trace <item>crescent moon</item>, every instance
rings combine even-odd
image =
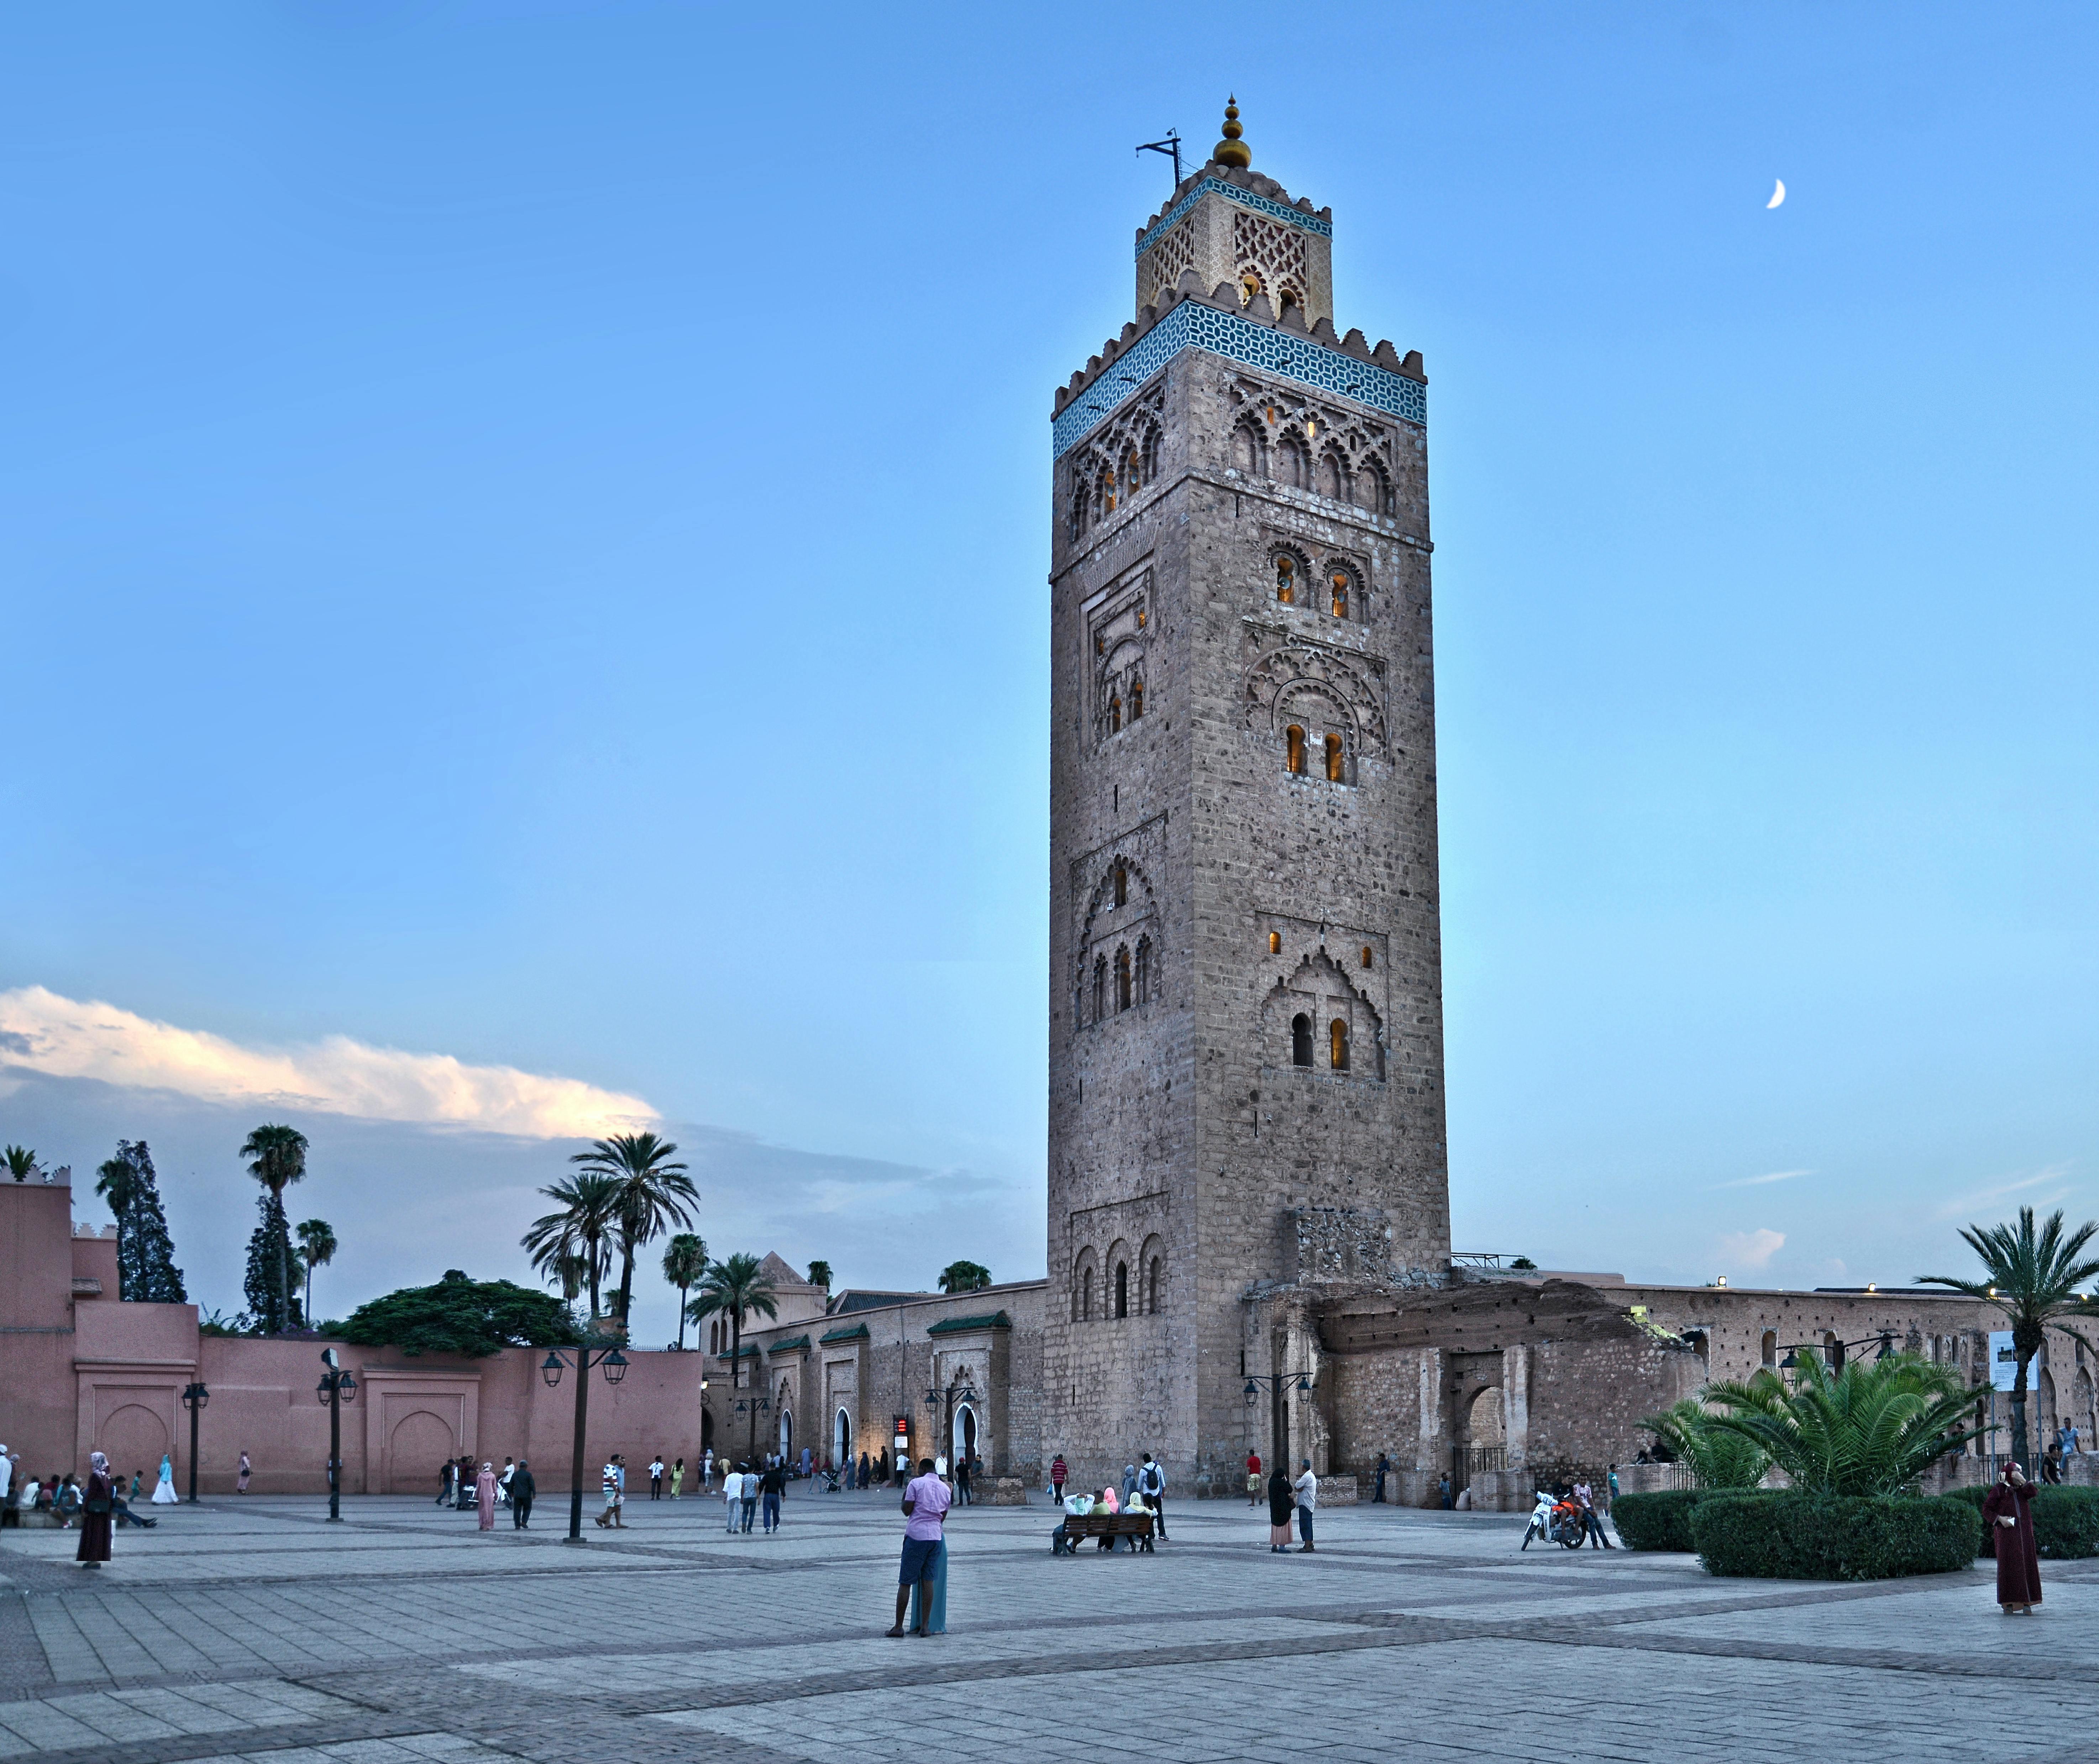
[[[1786,197],[1786,188],[1782,179],[1776,179],[1774,193],[1766,205],[1767,209],[1775,209],[1784,203]]]

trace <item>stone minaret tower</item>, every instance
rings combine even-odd
[[[1094,1484],[1151,1449],[1185,1498],[1206,1475],[1235,1489],[1249,1443],[1270,1456],[1270,1401],[1244,1388],[1297,1351],[1269,1326],[1275,1298],[1322,1281],[1386,1282],[1438,1279],[1449,1257],[1424,381],[1420,357],[1333,327],[1331,216],[1253,170],[1234,107],[1213,156],[1136,236],[1137,317],[1056,394],[1054,418],[1049,1282],[1041,1443]]]

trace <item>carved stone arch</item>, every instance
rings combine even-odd
[[[1315,604],[1314,597],[1316,577],[1307,551],[1287,541],[1273,541],[1267,546],[1265,570],[1267,589],[1271,597],[1278,604],[1303,606]]]
[[[1347,1063],[1337,1069],[1340,1076],[1382,1081],[1384,1078],[1385,1034],[1381,1014],[1368,996],[1356,986],[1344,967],[1322,948],[1303,958],[1290,977],[1278,980],[1265,996],[1261,1006],[1261,1064],[1278,1067],[1310,1066],[1315,1071],[1334,1074],[1332,1025],[1337,1019],[1346,1025]],[[1309,1030],[1309,1061],[1303,1058],[1305,1032]]]
[[[1345,553],[1328,552],[1322,561],[1319,590],[1320,608],[1331,615],[1363,622],[1368,618],[1367,573],[1355,558]]]
[[[1351,749],[1351,763],[1357,751],[1382,754],[1388,742],[1382,663],[1375,658],[1309,641],[1293,640],[1260,653],[1247,669],[1244,700],[1245,727],[1278,741],[1296,707],[1315,702],[1331,706],[1352,724],[1357,743]],[[1267,633],[1248,633],[1256,639]]]
[[[1353,505],[1366,508],[1375,515],[1390,515],[1395,512],[1390,477],[1382,462],[1373,455],[1360,459],[1353,476]]]
[[[1335,501],[1345,502],[1349,500],[1350,473],[1346,460],[1336,447],[1328,446],[1322,451],[1318,465],[1315,486],[1320,495]]]
[[[1271,478],[1286,486],[1302,490],[1311,488],[1311,455],[1306,439],[1295,425],[1287,427],[1277,439],[1273,448]]]
[[[1229,451],[1229,463],[1241,473],[1250,477],[1268,477],[1266,438],[1261,424],[1252,416],[1243,416],[1234,425]]]
[[[1098,1260],[1091,1246],[1082,1248],[1074,1258],[1072,1285],[1072,1318],[1074,1322],[1085,1322],[1099,1318]]]
[[[1150,877],[1137,862],[1124,853],[1117,851],[1107,859],[1089,897],[1082,928],[1082,940],[1090,948],[1097,938],[1120,934],[1140,919],[1150,917],[1155,911],[1155,895]],[[1116,880],[1119,869],[1121,874],[1124,899],[1120,905],[1116,902]]]
[[[1137,1265],[1141,1278],[1142,1312],[1148,1316],[1163,1313],[1167,1294],[1164,1239],[1155,1232],[1146,1236],[1138,1252]]]
[[[1125,1238],[1119,1238],[1111,1243],[1102,1265],[1104,1315],[1119,1320],[1134,1313],[1140,1293],[1129,1244]]]

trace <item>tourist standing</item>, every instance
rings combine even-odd
[[[1066,1461],[1060,1452],[1053,1458],[1050,1473],[1052,1496],[1061,1503],[1063,1498],[1063,1492],[1069,1474]]]
[[[2021,1465],[2009,1463],[1985,1499],[1982,1510],[1997,1563],[1997,1599],[2004,1613],[2031,1612],[2033,1606],[2043,1601],[2036,1544],[2031,1511],[2034,1485],[2024,1476]]]
[[[649,1467],[650,1483],[650,1499],[654,1502],[661,1500],[665,1467],[658,1453],[653,1459]]]
[[[1314,1517],[1317,1502],[1318,1483],[1309,1458],[1302,1460],[1303,1470],[1295,1485],[1298,1523],[1302,1540],[1300,1553],[1314,1553]]]
[[[529,1518],[536,1490],[535,1480],[530,1470],[529,1461],[521,1459],[511,1480],[510,1492],[514,1529],[529,1529]]]
[[[1270,1553],[1286,1553],[1291,1541],[1294,1498],[1290,1481],[1279,1465],[1269,1478],[1267,1490],[1270,1521]]]
[[[493,1530],[497,1497],[497,1480],[492,1463],[485,1461],[481,1467],[475,1483],[475,1498],[479,1515],[477,1529],[482,1531]]]
[[[703,1493],[711,1488],[712,1477],[715,1459],[714,1449],[710,1446],[705,1449],[701,1463],[701,1489]]]
[[[9,1454],[5,1444],[0,1444],[0,1526],[19,1525],[18,1497],[14,1481],[15,1468],[19,1459]]]
[[[937,1475],[935,1460],[923,1458],[918,1463],[919,1474],[905,1489],[901,1505],[907,1520],[900,1560],[894,1625],[884,1634],[892,1638],[904,1636],[906,1616],[914,1587],[920,1592],[921,1625],[914,1633],[923,1636],[930,1632],[923,1625],[931,1611],[939,1553],[944,1546],[944,1520],[953,1498],[944,1481]]]
[[[1441,1507],[1446,1511],[1453,1508],[1453,1502],[1450,1476],[1449,1471],[1445,1471],[1439,1476],[1438,1487]]]
[[[670,1498],[674,1501],[680,1499],[685,1471],[684,1460],[680,1457],[675,1460],[671,1473],[671,1484]]]
[[[1250,1507],[1258,1504],[1262,1493],[1261,1460],[1256,1452],[1250,1450],[1246,1462],[1247,1473],[1247,1489]]]
[[[955,1483],[961,1503],[965,1505],[973,1504],[970,1480],[970,1461],[966,1453],[958,1453],[955,1462]]]
[[[152,1504],[176,1504],[179,1499],[174,1489],[171,1455],[164,1452],[159,1471],[158,1480],[151,1498]]]
[[[1591,1548],[1615,1548],[1604,1532],[1594,1504],[1591,1485],[1584,1480],[1573,1486],[1573,1496],[1582,1512],[1584,1537]]]
[[[512,1499],[512,1486],[516,1473],[515,1463],[511,1457],[506,1456],[505,1464],[498,1478],[499,1501],[504,1506],[510,1506]]]
[[[248,1491],[252,1467],[249,1454],[244,1449],[239,1453],[236,1485],[236,1494],[245,1494]]]
[[[1385,1492],[1387,1479],[1390,1471],[1388,1454],[1380,1452],[1375,1471],[1373,1504],[1382,1504],[1385,1502]]]
[[[723,1487],[726,1511],[726,1532],[732,1534],[736,1532],[741,1512],[741,1474],[732,1467],[724,1471]]]
[[[1138,1479],[1138,1491],[1142,1494],[1155,1515],[1157,1534],[1161,1540],[1168,1537],[1164,1529],[1163,1498],[1164,1485],[1163,1466],[1147,1451],[1142,1454],[1142,1460]]]
[[[81,1508],[81,1536],[76,1560],[90,1568],[99,1568],[111,1559],[114,1486],[107,1457],[99,1450],[90,1455],[90,1472]]]
[[[777,1459],[768,1468],[759,1481],[763,1509],[763,1529],[768,1536],[777,1529],[781,1523],[781,1503],[786,1478],[786,1470]]]
[[[604,1465],[601,1473],[601,1491],[604,1504],[603,1510],[595,1522],[600,1528],[625,1529],[620,1511],[624,1502],[620,1489],[619,1458],[616,1453]]]

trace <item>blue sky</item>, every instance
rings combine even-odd
[[[294,1212],[337,1221],[343,1303],[452,1264],[517,1274],[517,1235],[570,1148],[561,1111],[587,1093],[638,1099],[701,1155],[710,1245],[829,1257],[847,1280],[923,1283],[953,1256],[1041,1274],[1045,993],[1047,419],[1051,389],[1129,315],[1131,240],[1171,176],[1132,147],[1173,125],[1199,150],[1235,89],[1258,167],[1336,212],[1336,319],[1426,354],[1431,396],[1453,1198],[1459,1244],[1658,1278],[1884,1282],[1958,1264],[1952,1225],[2031,1199],[2095,1212],[2093,812],[2094,21],[2080,8],[1739,7],[1126,9],[1111,20],[941,10],[376,4],[45,9],[9,20],[0,136],[0,650],[10,661],[0,985],[42,1028],[0,1044],[0,1135],[87,1170],[125,1133],[154,1140],[193,1289],[231,1308],[251,1203],[231,1151],[254,1120],[288,1114],[316,1146]],[[499,1076],[444,1104],[424,1066],[350,1084],[343,1049],[381,1049],[573,1081],[518,1115]],[[279,1049],[302,1049],[305,1110],[261,1104]]]

